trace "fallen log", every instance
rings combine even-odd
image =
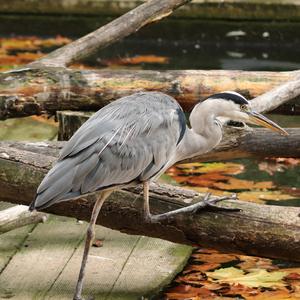
[[[239,158],[252,157],[300,157],[300,128],[288,128],[289,136],[287,137],[279,135],[276,133],[264,128],[252,129],[247,126],[243,127],[224,126],[224,136],[220,145],[215,149],[203,155],[186,160],[185,162],[202,161],[212,161],[227,160]],[[57,118],[59,122],[58,137],[59,141],[69,140],[75,132],[93,113],[87,112],[59,111],[57,114]]]
[[[212,94],[226,90],[234,90],[243,94],[250,99],[262,94],[279,85],[292,80],[299,72],[273,72],[215,71],[195,71],[191,70],[171,71],[140,71],[120,70],[116,71],[106,70],[98,71],[76,70],[61,68],[45,67],[41,69],[27,68],[0,74],[0,119],[4,119],[45,113],[54,114],[56,110],[97,110],[117,98],[140,91],[162,91],[176,98],[186,112],[197,102]],[[294,93],[289,93],[289,99],[297,97],[296,88]],[[300,111],[300,106],[295,101],[294,112]],[[273,108],[279,106],[277,102]],[[277,99],[272,96],[272,100]]]
[[[282,136],[263,128],[249,129],[226,126],[224,129],[224,135],[220,145],[208,153],[181,161],[182,162],[218,161],[229,160],[239,158],[254,158],[277,157],[289,157],[300,158],[300,128],[284,128],[289,134],[289,136]],[[3,147],[0,153],[0,157],[9,158],[11,149],[17,148],[16,149],[49,155],[56,157],[63,146],[65,142],[42,142],[38,143],[22,142],[5,142],[0,142],[0,147]]]
[[[237,201],[227,201],[224,206],[240,208],[241,212],[208,211],[190,215],[178,215],[166,223],[148,224],[144,222],[141,213],[142,204],[141,189],[139,187],[129,190],[116,192],[105,202],[97,223],[130,234],[138,234],[157,237],[179,243],[188,244],[200,244],[206,247],[213,247],[218,249],[268,257],[300,261],[300,208],[292,207],[269,206]],[[54,161],[57,154],[57,148],[40,143],[36,145],[28,143],[23,145],[24,151],[21,143],[18,150],[17,144],[0,143],[0,200],[20,204],[28,205],[33,199],[37,186]],[[152,184],[151,189],[151,209],[154,214],[165,212],[195,202],[201,195],[195,192],[164,185]],[[83,220],[89,220],[95,197],[91,195],[86,198],[64,202],[50,207],[46,211],[52,213],[73,217]]]

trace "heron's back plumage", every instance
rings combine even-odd
[[[66,200],[99,190],[115,186],[123,186],[134,181],[141,182],[151,178],[161,171],[173,155],[177,145],[182,138],[185,128],[185,122],[184,115],[180,107],[174,99],[164,94],[157,92],[150,92],[146,93],[139,93],[124,97],[108,105],[97,112],[84,124],[78,130],[63,148],[57,163],[48,173],[38,188],[36,198],[31,206],[32,210],[44,208],[54,203]]]

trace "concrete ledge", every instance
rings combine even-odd
[[[295,21],[300,21],[300,1],[296,0],[270,0],[266,1],[256,0],[222,0],[195,0],[190,3],[180,8],[172,15],[173,17],[211,19],[234,20],[275,20],[280,21],[284,20]],[[64,15],[80,15],[103,16],[111,16],[116,17],[144,2],[144,0],[59,0],[9,0],[0,0],[0,13],[11,14],[17,13],[24,14],[41,14]]]

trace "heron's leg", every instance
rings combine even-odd
[[[150,220],[150,222],[158,222],[166,220],[178,214],[193,213],[195,213],[200,210],[208,207],[213,208],[218,210],[231,211],[240,211],[240,209],[234,208],[229,208],[217,206],[216,203],[220,202],[220,201],[232,199],[236,199],[236,195],[234,194],[230,196],[220,197],[213,197],[210,193],[206,193],[208,194],[205,194],[204,198],[201,197],[201,201],[191,205],[178,209],[172,211],[157,215],[152,215],[151,216],[150,211],[146,220]],[[146,201],[145,196],[144,199]],[[144,204],[144,208],[145,210],[145,206]],[[146,212],[145,215],[147,214]]]
[[[143,207],[144,219],[149,222],[151,222],[151,220],[152,216],[150,212],[149,197],[149,181],[145,181],[143,184],[143,199],[144,197]]]
[[[111,191],[105,191],[101,193],[100,194],[94,205],[89,225],[87,230],[86,237],[85,245],[83,255],[81,266],[77,283],[73,300],[82,300],[82,295],[81,297],[83,287],[83,283],[85,272],[89,251],[95,235],[95,224],[102,205],[106,199],[111,193]]]

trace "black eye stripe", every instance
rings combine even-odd
[[[225,100],[232,101],[237,104],[241,105],[246,104],[246,105],[250,103],[247,100],[241,96],[231,93],[217,93],[219,94],[215,94],[207,98],[208,99],[223,99]]]

